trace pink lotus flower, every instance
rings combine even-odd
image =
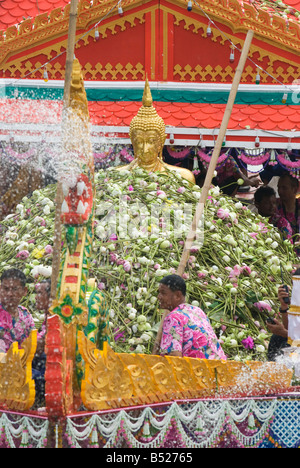
[[[197,275],[199,278],[203,278],[207,275],[206,274],[202,272],[198,272]]]
[[[165,192],[161,190],[158,190],[157,192],[157,196],[160,198],[167,198],[167,196]]]
[[[240,266],[236,264],[233,269],[230,270],[229,274],[229,278],[237,279],[242,273],[248,276],[251,274],[251,269],[250,267],[246,265]]]
[[[242,340],[241,342],[245,349],[250,349],[250,350],[254,348],[254,342],[251,336],[248,336],[248,337]]]
[[[23,250],[19,252],[16,256],[16,258],[21,258],[19,259],[26,260],[29,256],[29,252],[27,250]]]
[[[109,255],[109,261],[112,263],[116,263],[118,258],[118,255],[112,252],[110,252]]]
[[[268,303],[264,301],[259,301],[255,303],[254,302],[254,306],[258,308],[261,312],[262,311],[266,310],[270,312],[272,311],[272,309],[269,303]]]
[[[47,245],[45,248],[45,254],[47,255],[51,255],[53,252],[53,247],[51,245]]]
[[[266,233],[268,232],[268,228],[264,223],[260,222],[259,223],[259,228],[261,232]]]
[[[179,187],[177,190],[177,192],[181,193],[181,194],[185,192],[186,188],[185,190],[185,187]]]
[[[239,277],[243,270],[243,267],[240,266],[236,264],[232,270],[231,270],[229,274],[229,278],[235,278]]]
[[[190,263],[194,263],[196,261],[196,257],[192,255],[189,257],[188,263],[189,262]]]
[[[129,261],[125,261],[123,265],[123,267],[125,271],[126,272],[130,272],[131,270],[131,265]]]
[[[222,208],[220,208],[217,212],[217,214],[218,218],[223,219],[225,219],[229,217],[229,213],[228,210],[226,210]]]

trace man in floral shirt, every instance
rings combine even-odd
[[[158,298],[161,308],[170,311],[164,318],[162,336],[160,344],[160,353],[163,355],[167,354],[171,356],[182,356],[206,359],[219,359],[226,360],[226,356],[223,351],[206,314],[199,308],[185,303],[186,287],[185,281],[179,275],[169,275],[162,279],[159,286],[159,291]]]
[[[31,330],[36,328],[32,317],[28,310],[20,305],[21,300],[27,293],[26,282],[26,278],[22,271],[15,269],[4,270],[1,278],[0,293],[0,351],[7,352],[13,342],[16,341],[21,345],[24,340],[30,335]]]

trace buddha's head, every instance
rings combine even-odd
[[[153,106],[153,102],[148,80],[146,79],[145,87],[143,97],[142,106],[135,117],[131,121],[129,133],[133,146],[135,157],[141,166],[150,166],[155,163],[158,159],[162,159],[162,152],[166,137],[165,130],[165,125],[163,120],[157,113]]]

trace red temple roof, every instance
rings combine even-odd
[[[228,127],[226,140],[230,147],[236,142],[244,141],[243,146],[247,147],[247,141],[251,148],[257,135],[265,147],[285,147],[289,141],[298,147],[300,143],[300,133],[299,106],[261,105],[249,105],[235,104]],[[226,104],[181,103],[153,102],[158,113],[164,120],[168,137],[173,131],[178,145],[197,144],[200,138],[200,133],[207,143],[214,141],[221,124]],[[9,124],[14,124],[14,139],[29,134],[33,137],[36,132],[37,138],[51,139],[56,136],[61,120],[62,103],[53,101],[13,100],[0,100],[0,133],[9,136]],[[98,138],[103,136],[114,141],[122,139],[128,140],[128,131],[131,120],[141,106],[141,102],[119,102],[89,101],[89,108],[91,123],[91,134]]]
[[[232,112],[228,128],[233,130],[252,129],[259,129],[269,131],[282,131],[291,130],[300,131],[299,110],[299,105],[292,106],[239,105],[235,105]],[[172,127],[206,128],[207,129],[219,128],[221,123],[226,106],[225,104],[180,103],[158,102],[160,103],[153,103],[158,113],[164,120],[166,125]],[[97,125],[129,126],[132,118],[138,111],[141,104],[136,102],[90,102],[89,107],[91,116],[92,124]]]
[[[33,18],[43,13],[49,13],[55,9],[60,7],[63,8],[70,3],[70,0],[0,0],[0,29],[5,29],[13,25],[19,24],[22,21],[30,17]],[[260,3],[265,9],[265,2],[262,0],[239,0],[242,6],[245,4],[255,5],[256,9],[260,9]],[[285,0],[284,4],[293,8],[296,10],[300,11],[300,0]],[[278,6],[274,1],[274,8],[270,5],[268,5],[270,12],[278,10]]]
[[[299,106],[295,105],[284,106],[276,105],[244,105],[234,104],[228,128],[232,130],[255,129],[270,131],[300,131]],[[220,127],[225,109],[227,104],[153,102],[157,112],[168,127],[216,129]],[[51,124],[60,122],[61,117],[62,103],[51,101],[13,100],[0,100],[0,122],[12,123],[24,121],[35,124],[44,122]],[[129,102],[123,101],[117,102],[91,101],[89,107],[92,125],[101,126],[128,127],[134,115],[136,115],[141,105],[141,102]]]
[[[0,3],[0,29],[5,29],[13,25],[15,25],[28,18],[29,17],[33,18],[43,13],[49,13],[53,10],[57,8],[66,6],[70,2],[66,0],[2,0]]]

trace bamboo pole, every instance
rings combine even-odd
[[[177,271],[178,276],[182,276],[185,270],[190,254],[191,249],[196,236],[196,231],[204,211],[204,207],[207,200],[208,194],[222,146],[226,133],[240,82],[253,38],[254,34],[253,30],[249,30],[247,34],[238,65],[235,74],[231,89],[218,136],[211,159],[206,176],[199,201],[197,205],[193,220],[185,243],[181,259]],[[168,311],[165,311],[163,315],[152,352],[155,354],[158,350],[161,339],[164,319]]]
[[[180,277],[184,273],[191,249],[196,236],[196,230],[204,210],[204,207],[207,200],[208,194],[212,181],[217,163],[228,126],[241,78],[245,65],[254,34],[253,30],[249,30],[246,37],[238,66],[236,70],[233,82],[227,104],[224,114],[220,129],[211,159],[206,176],[199,201],[197,205],[196,210],[191,227],[186,240],[179,266],[178,265],[177,273]]]
[[[64,114],[69,105],[70,95],[70,90],[72,74],[76,36],[77,13],[78,5],[78,0],[71,0],[70,11],[68,36],[65,74],[62,121],[64,118]],[[51,299],[52,303],[56,299],[57,291],[57,285],[60,268],[61,254],[61,235],[62,231],[61,222],[61,208],[63,200],[63,192],[61,183],[58,179],[55,205],[56,203],[56,211],[55,220],[53,254],[51,285]]]

